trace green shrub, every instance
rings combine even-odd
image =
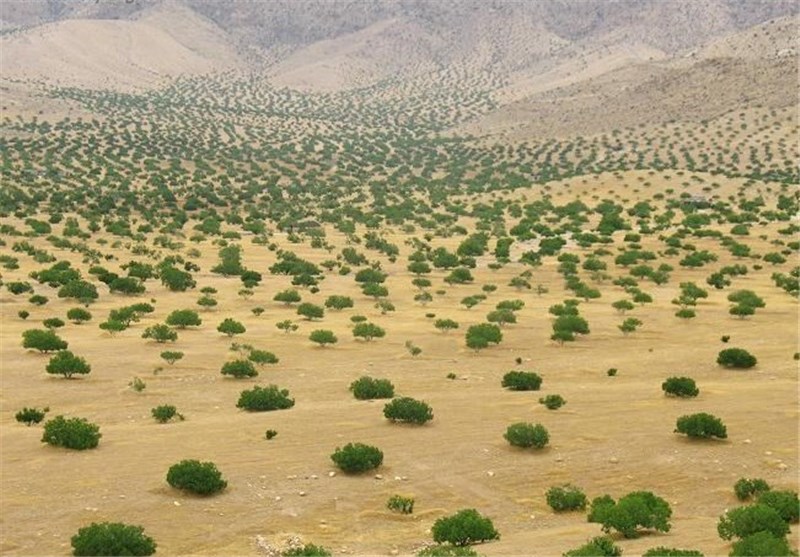
[[[579,488],[566,483],[565,485],[551,487],[546,493],[546,500],[548,505],[556,512],[579,510],[584,510],[587,503],[587,498],[583,491]]]
[[[368,376],[364,376],[352,382],[349,388],[352,391],[355,398],[361,400],[382,399],[394,397],[394,386],[388,379],[376,379]]]
[[[221,491],[227,486],[227,482],[223,480],[220,472],[214,463],[210,462],[201,462],[197,460],[184,460],[170,467],[166,478],[169,485],[179,490],[186,491],[200,495],[209,495]]]
[[[549,434],[546,428],[540,424],[534,424],[521,422],[513,424],[508,427],[504,437],[512,446],[524,448],[528,448],[532,447],[540,449],[546,446],[549,441]]]
[[[331,552],[324,547],[311,544],[306,544],[300,547],[291,548],[284,551],[281,555],[283,557],[331,557]]]
[[[736,348],[731,348],[720,351],[716,362],[723,367],[741,369],[747,369],[756,365],[757,361],[756,357],[752,355],[744,349]]]
[[[662,390],[668,395],[684,398],[694,397],[698,395],[699,391],[694,380],[688,377],[670,377],[662,383]]]
[[[14,415],[17,422],[23,423],[29,426],[40,423],[44,418],[49,409],[48,407],[41,410],[34,408],[29,408],[25,407]]]
[[[778,512],[782,519],[788,523],[797,523],[800,518],[800,501],[796,492],[785,490],[779,491],[767,491],[759,495],[757,500],[758,504],[768,506]]]
[[[399,495],[394,495],[387,501],[387,508],[395,512],[403,514],[412,514],[415,502],[413,497],[406,497]]]
[[[651,529],[667,533],[671,527],[669,522],[672,512],[668,503],[663,499],[647,491],[630,492],[616,502],[608,495],[596,498],[592,501],[588,517],[589,522],[600,523],[604,532],[609,533],[612,529],[620,532],[626,538],[633,538],[638,537],[640,528]]]
[[[257,376],[258,372],[252,362],[245,360],[235,360],[224,363],[221,369],[221,374],[231,376],[235,378],[248,378]]]
[[[378,448],[360,443],[349,443],[341,448],[337,447],[335,451],[331,456],[332,461],[343,471],[347,473],[360,473],[377,468],[383,463],[383,453]]]
[[[151,413],[154,418],[160,423],[165,423],[171,420],[172,418],[177,416],[179,419],[183,420],[183,416],[177,412],[176,406],[171,405],[161,405],[151,409]]]
[[[155,553],[157,545],[151,537],[145,535],[143,527],[116,523],[104,522],[102,523],[95,523],[79,529],[76,535],[71,538],[71,543],[73,550],[73,555],[89,557],[104,556],[148,556]]]
[[[102,435],[99,431],[99,427],[83,418],[73,418],[67,419],[62,416],[58,416],[45,423],[42,441],[54,446],[67,448],[77,450],[82,450],[96,448]]]
[[[652,548],[643,553],[642,557],[704,557],[703,553],[697,550],[671,548],[662,546]]]
[[[43,353],[64,350],[68,349],[68,343],[60,338],[57,334],[50,330],[43,330],[31,329],[23,332],[23,348],[37,350]]]
[[[517,391],[526,391],[539,390],[542,383],[542,379],[536,372],[516,371],[510,371],[503,376],[501,383],[502,387]]]
[[[289,398],[289,391],[285,389],[281,389],[275,385],[271,385],[267,387],[256,386],[249,390],[242,391],[239,399],[237,403],[237,407],[248,411],[268,411],[286,409],[293,407],[295,403],[294,399]]]
[[[715,437],[721,439],[727,438],[727,431],[725,426],[719,418],[707,413],[696,413],[698,414],[686,415],[678,418],[675,431],[677,433],[681,433],[693,438],[708,438]]]
[[[752,497],[756,497],[762,493],[770,490],[770,487],[765,480],[758,478],[754,478],[750,479],[746,478],[740,478],[734,485],[734,492],[736,496],[740,501],[744,501]]]
[[[555,410],[561,407],[566,404],[566,400],[560,395],[556,394],[552,394],[546,396],[539,399],[539,403],[543,405],[550,410]]]
[[[397,398],[386,404],[383,411],[386,418],[393,422],[399,422],[419,424],[423,424],[433,419],[433,413],[431,408],[427,403],[408,397]]]
[[[433,539],[438,543],[449,543],[455,546],[463,546],[501,538],[490,519],[482,516],[476,509],[464,509],[451,516],[437,519],[432,528]]]
[[[91,372],[91,367],[84,358],[76,356],[70,351],[64,350],[56,353],[49,361],[46,367],[46,373],[54,375],[61,375],[68,379],[76,374],[83,375],[87,374]]]
[[[90,312],[82,308],[71,308],[67,313],[67,317],[72,323],[79,324],[91,320],[92,316]]]
[[[272,429],[268,429],[265,433],[265,438],[266,440],[270,440],[277,436],[278,432],[277,431]]]
[[[787,539],[781,536],[776,536],[767,531],[760,531],[734,543],[729,557],[772,557],[797,556],[797,552],[793,551]]]
[[[720,537],[727,540],[737,537],[742,539],[762,531],[767,531],[777,537],[782,537],[789,533],[789,526],[783,519],[778,511],[766,505],[756,504],[732,509],[720,518],[717,527]]]
[[[564,557],[618,557],[622,555],[622,549],[616,546],[610,538],[602,536],[594,538],[582,546],[564,553]]]

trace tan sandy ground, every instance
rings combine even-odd
[[[152,280],[145,295],[133,298],[104,293],[90,309],[94,321],[79,326],[68,323],[59,333],[94,367],[90,376],[68,381],[45,374],[47,357],[21,349],[21,332],[76,305],[37,285],[52,301],[38,309],[2,289],[2,398],[1,553],[5,555],[68,554],[70,536],[92,521],[123,521],[141,525],[158,541],[160,555],[256,554],[255,536],[278,541],[291,532],[341,553],[409,554],[429,539],[434,519],[470,506],[493,518],[502,540],[477,547],[485,555],[560,554],[601,533],[599,525],[586,523],[585,513],[552,514],[543,494],[552,485],[570,482],[582,487],[590,498],[607,493],[617,497],[633,490],[652,490],[673,505],[672,532],[617,541],[629,556],[658,545],[698,548],[708,555],[727,554],[730,546],[716,535],[716,521],[725,510],[738,505],[731,488],[739,477],[762,477],[775,487],[797,489],[798,434],[797,349],[797,301],[775,287],[768,277],[773,270],[787,271],[796,261],[734,279],[733,287],[754,289],[768,304],[745,321],[728,316],[727,291],[710,291],[710,298],[699,303],[697,319],[682,321],[673,316],[678,283],[689,279],[702,285],[711,270],[734,261],[711,239],[692,239],[695,246],[720,254],[720,262],[698,270],[686,270],[667,259],[676,268],[668,285],[640,284],[656,301],[629,313],[645,322],[641,330],[625,338],[615,327],[623,320],[609,305],[626,295],[609,281],[599,286],[604,296],[580,306],[592,329],[590,336],[561,347],[552,342],[548,307],[567,297],[553,260],[534,270],[533,284],[546,284],[551,292],[540,297],[505,285],[526,267],[515,263],[495,272],[480,265],[473,286],[444,286],[441,271],[433,273],[434,287],[447,290],[425,308],[414,303],[402,234],[391,237],[403,249],[397,264],[383,263],[396,312],[382,317],[349,277],[328,274],[316,296],[303,291],[303,299],[321,304],[329,294],[350,294],[357,301],[355,309],[328,313],[320,323],[300,322],[300,331],[286,336],[275,328],[276,321],[295,317],[294,310],[271,301],[275,292],[289,286],[289,279],[266,273],[276,255],[244,238],[245,265],[266,275],[250,301],[237,297],[241,282],[209,274],[218,248],[203,242],[198,285],[218,288],[218,309],[201,313],[204,321],[199,330],[181,331],[177,343],[165,347],[140,338],[141,332],[176,308],[197,308],[198,290],[174,295]],[[77,453],[41,444],[41,426],[26,427],[13,421],[17,409],[50,405],[50,415],[82,416],[100,425],[103,436],[98,449]],[[347,390],[350,382],[364,374],[391,379],[399,393],[428,401],[436,418],[423,428],[391,425],[382,416],[383,402],[356,402]],[[231,341],[214,330],[229,315],[243,321],[248,332],[235,340],[275,352],[282,360],[253,380],[229,380],[218,374]],[[207,499],[182,495],[164,482],[168,467],[186,457],[215,461],[230,485],[224,493]],[[481,321],[499,300],[523,298],[518,324],[505,327],[503,343],[477,354],[464,348],[464,330]],[[330,476],[332,450],[352,440],[373,444],[385,451],[382,478]],[[288,388],[298,403],[288,411],[249,414],[234,407],[242,389],[273,383]],[[728,427],[728,441],[692,442],[672,433],[677,416],[704,411],[720,416]],[[157,312],[112,338],[97,328],[110,309],[153,297]],[[538,453],[512,449],[502,437],[507,425],[519,421],[541,422],[551,431],[551,445]],[[514,368],[535,370],[544,377],[542,392],[509,393],[500,387],[501,375]],[[728,371],[714,364],[718,351],[727,346],[745,347],[759,358],[759,366],[749,371]],[[695,401],[664,398],[659,384],[671,375],[690,375],[702,390]],[[367,344],[351,338],[349,317],[359,312],[387,329],[387,337]],[[413,495],[417,503],[413,516],[392,515],[384,505],[394,493]],[[150,408],[167,403],[176,405],[187,421],[160,425],[150,417]],[[337,346],[321,350],[307,340],[310,330],[331,328],[340,338]],[[479,292],[481,284],[496,283],[499,289],[471,311],[458,304],[462,297]],[[277,243],[317,262],[332,257],[323,251],[289,243],[278,233]],[[37,266],[25,254],[19,254],[21,269],[3,272],[3,281],[22,280]],[[438,333],[426,313],[457,320],[462,329],[446,334]],[[569,402],[561,410],[548,412],[537,399],[558,392]],[[774,250],[756,228],[745,241],[761,254]],[[187,357],[170,368],[158,356],[165,349],[183,350]],[[77,264],[81,260],[38,239],[33,243]],[[148,384],[141,394],[126,387],[135,375]],[[424,350],[413,359],[403,346],[409,339]],[[119,263],[140,258],[119,249]],[[262,439],[266,428],[280,432],[272,442]],[[345,239],[331,232],[328,239],[341,249]],[[15,316],[24,307],[33,313],[25,322]],[[262,304],[267,311],[255,318],[249,309]],[[601,199],[614,182],[596,186]],[[611,366],[620,369],[617,378],[605,376]],[[614,265],[608,257],[612,276],[625,273]],[[719,342],[722,334],[732,335],[728,346]],[[763,230],[771,240],[778,225]],[[454,248],[460,238],[445,241]]]

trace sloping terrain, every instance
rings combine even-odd
[[[228,42],[224,33],[212,23],[192,11],[177,5],[166,5],[141,13],[138,19],[67,19],[4,35],[0,39],[0,66],[5,79],[43,81],[51,85],[91,88],[139,89],[160,86],[182,75],[202,74],[236,67],[239,63],[236,51]]]

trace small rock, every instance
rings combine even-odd
[[[611,457],[609,460],[609,462],[615,464],[619,462],[618,458],[616,457]]]
[[[745,439],[743,442],[743,444],[750,444],[753,442],[749,439]]]
[[[280,496],[276,496],[275,499],[276,502],[278,502],[282,500],[282,497]]]
[[[120,499],[125,499],[126,497],[126,496],[122,494],[120,495],[119,496]]]
[[[181,503],[179,501],[175,500],[174,502],[173,500],[173,505],[177,507],[181,506]]]
[[[288,475],[286,478],[286,479],[291,480],[297,479],[297,475]]]
[[[261,475],[260,474],[259,479],[266,479],[266,475]]]
[[[496,476],[495,475],[495,472],[490,470],[491,471],[487,471],[487,476],[492,477]]]
[[[336,472],[334,471],[330,471],[328,474],[329,477],[334,477],[336,476]]]
[[[90,512],[94,512],[98,511],[98,508],[94,507],[86,507],[85,510]]]
[[[782,462],[777,465],[777,467],[778,469],[783,471],[788,469],[788,465]]]
[[[771,451],[765,451],[764,455],[765,454],[766,456],[770,456],[774,453]]]
[[[377,480],[382,480],[383,478],[384,477],[380,474],[377,474],[373,477]]]
[[[402,479],[403,478],[399,476],[395,476],[394,479],[396,481],[401,481]]]
[[[561,455],[557,455],[555,459],[556,462],[563,462],[564,459],[563,458]]]
[[[310,477],[310,479],[316,480],[317,478],[318,480],[318,475],[314,474],[313,473]]]
[[[308,494],[304,491],[299,491],[298,495],[301,497],[304,497]]]

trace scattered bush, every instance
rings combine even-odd
[[[800,501],[796,492],[785,490],[780,491],[767,491],[760,494],[757,501],[759,505],[765,505],[777,511],[783,520],[788,523],[797,523],[800,518]]]
[[[512,446],[524,448],[535,448],[540,449],[546,446],[549,441],[549,434],[546,428],[540,424],[534,424],[521,422],[513,424],[508,427],[504,437]]]
[[[332,461],[344,472],[353,474],[362,473],[379,467],[383,461],[383,453],[378,448],[360,443],[349,443],[341,448],[337,447],[335,451],[331,456]]]
[[[37,350],[42,353],[64,350],[68,349],[68,343],[60,338],[57,334],[50,330],[45,330],[31,329],[23,332],[23,348]]]
[[[228,336],[228,337],[232,337],[235,335],[242,334],[246,332],[245,326],[241,323],[235,320],[230,318],[226,318],[217,326],[217,331]]]
[[[727,431],[725,426],[719,418],[707,413],[696,413],[698,414],[686,415],[681,417],[677,420],[675,432],[685,434],[690,437],[695,438],[712,438],[727,439]]]
[[[83,375],[91,373],[91,366],[87,363],[85,359],[74,355],[72,352],[64,350],[57,353],[51,358],[46,367],[46,373],[54,375],[61,375],[68,379],[76,374]]]
[[[622,555],[622,549],[616,546],[610,538],[602,536],[594,538],[582,546],[564,553],[564,557],[618,557]]]
[[[210,462],[201,462],[197,460],[183,460],[169,468],[166,479],[170,486],[183,491],[186,491],[200,495],[209,495],[221,491],[227,486],[227,482],[223,480],[220,472],[214,463]]]
[[[331,552],[324,547],[311,544],[306,544],[300,547],[291,548],[284,551],[281,555],[281,557],[331,557]]]
[[[752,355],[744,349],[736,348],[732,348],[728,349],[725,349],[719,352],[717,360],[717,364],[727,368],[746,369],[750,368],[756,365],[757,361],[756,357]]]
[[[415,502],[413,497],[407,497],[399,495],[394,495],[387,501],[387,508],[395,512],[403,514],[412,514]]]
[[[462,546],[501,538],[490,519],[482,516],[474,509],[464,509],[451,516],[437,519],[432,528],[433,539],[438,543],[449,543],[455,546]]]
[[[662,383],[662,389],[666,395],[670,395],[685,398],[695,397],[699,394],[699,390],[696,385],[695,381],[691,378],[687,377],[670,377]]]
[[[23,423],[29,426],[40,423],[44,418],[49,409],[48,407],[41,410],[35,408],[31,408],[26,407],[14,414],[17,422]]]
[[[83,418],[71,418],[67,419],[62,416],[58,416],[45,423],[42,441],[54,446],[77,450],[84,450],[97,447],[99,441],[102,436],[97,425],[89,422]]]
[[[294,399],[289,398],[289,391],[285,389],[281,389],[273,384],[267,387],[256,386],[249,390],[242,391],[239,399],[237,403],[237,407],[248,411],[269,411],[292,408],[295,403]]]
[[[91,320],[92,316],[90,312],[82,308],[71,308],[67,313],[67,318],[75,324],[80,324]]]
[[[546,396],[539,399],[539,403],[544,405],[547,409],[552,410],[556,410],[566,404],[566,400],[560,395],[556,394],[552,394]]]
[[[504,375],[501,382],[501,386],[516,391],[533,391],[541,389],[542,379],[536,372],[516,371],[510,371]]]
[[[221,369],[221,374],[231,376],[235,378],[242,378],[257,377],[258,372],[252,362],[245,360],[235,360],[224,363]]]
[[[93,523],[89,526],[81,528],[71,539],[74,556],[92,557],[101,556],[148,556],[155,553],[157,545],[152,538],[144,534],[144,529],[140,526],[127,525],[122,523],[102,522],[104,523]]]
[[[395,398],[384,406],[384,416],[392,422],[399,422],[419,424],[423,424],[433,419],[433,413],[431,408],[427,403],[408,397]]]
[[[315,330],[309,335],[309,339],[313,342],[317,344],[322,347],[329,344],[334,344],[338,342],[338,338],[336,336],[332,331],[328,330]]]
[[[382,399],[394,397],[394,386],[388,379],[376,379],[368,376],[364,376],[352,382],[349,388],[352,391],[355,398],[361,400]]]
[[[265,438],[266,440],[270,440],[277,436],[278,432],[276,430],[268,429],[265,433]]]
[[[759,531],[734,543],[729,557],[772,557],[797,556],[797,552],[793,551],[788,541],[785,537],[775,535],[767,531]]]
[[[546,500],[548,505],[556,512],[579,510],[584,510],[587,503],[587,498],[583,491],[579,488],[566,483],[565,485],[551,487],[546,494]]]
[[[642,557],[704,557],[703,553],[696,550],[671,548],[662,546],[652,548],[643,553]]]
[[[172,405],[161,405],[151,409],[151,413],[154,418],[160,423],[165,423],[171,420],[172,418],[177,416],[180,420],[184,419],[182,415],[178,413],[176,407]]]
[[[592,501],[588,517],[589,522],[600,523],[604,532],[609,533],[612,529],[620,532],[626,538],[634,538],[639,536],[639,528],[652,529],[663,532],[668,532],[671,527],[669,522],[672,512],[668,502],[648,491],[639,491],[627,494],[616,502],[608,495],[596,498]]]
[[[740,478],[734,485],[734,492],[736,496],[740,501],[744,501],[752,497],[756,497],[762,493],[770,490],[770,487],[765,480],[758,478],[754,478],[750,479],[746,478]]]
[[[184,353],[179,351],[163,351],[159,356],[171,365],[180,360],[184,357]]]
[[[782,537],[789,533],[789,526],[776,510],[766,505],[755,504],[732,509],[720,518],[717,527],[720,537],[727,540],[737,537],[742,539],[762,531],[766,531],[777,537]]]

